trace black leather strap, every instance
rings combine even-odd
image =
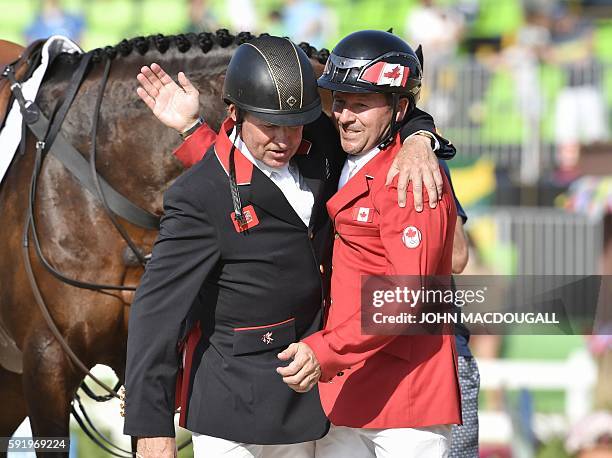
[[[101,177],[98,174],[100,184],[108,204],[112,211],[129,222],[145,229],[159,230],[159,218],[137,206],[117,191]],[[97,191],[90,172],[88,161],[68,142],[62,134],[59,132],[49,152],[63,164],[93,196],[97,197]],[[40,141],[44,138],[48,121],[40,109],[39,120],[29,125],[30,129]]]
[[[98,197],[96,188],[89,170],[89,163],[65,138],[61,133],[59,128],[54,132],[47,119],[35,102],[26,101],[23,96],[20,84],[15,80],[14,69],[8,66],[3,73],[11,82],[11,89],[20,106],[24,119],[32,132],[39,141],[44,141],[48,130],[50,135],[45,145],[45,149],[62,163],[93,196]],[[99,181],[109,206],[113,212],[128,221],[142,228],[152,230],[159,230],[159,217],[143,210],[117,191],[100,176]],[[54,119],[61,120],[64,107],[70,107],[66,102],[71,94],[68,94]],[[76,93],[76,89],[71,88],[74,92],[72,99]]]
[[[119,221],[116,215],[110,207],[104,192],[101,187],[98,173],[96,167],[97,141],[97,129],[100,116],[101,106],[104,96],[104,91],[107,83],[112,61],[107,59],[105,65],[104,72],[100,84],[100,89],[96,101],[92,123],[90,150],[89,160],[91,175],[94,184],[96,188],[98,198],[102,204],[109,218],[116,229],[132,251],[135,257],[138,259],[142,266],[146,266],[147,260],[146,255],[142,253],[137,245],[130,236],[128,232]]]
[[[72,76],[67,91],[64,95],[64,99],[59,108],[54,114],[51,119],[51,123],[48,127],[48,131],[44,137],[45,144],[43,148],[43,158],[52,146],[60,130],[64,120],[80,87],[91,60],[91,54],[84,54],[77,69]],[[38,110],[41,114],[43,113],[39,110]]]

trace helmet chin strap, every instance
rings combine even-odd
[[[386,149],[393,141],[397,132],[399,131],[401,126],[396,120],[397,114],[399,110],[399,106],[400,94],[394,93],[392,95],[392,115],[389,130],[387,135],[382,139],[378,145],[378,149],[382,150]],[[409,107],[407,112],[404,117],[408,116],[413,109],[415,105],[413,101],[412,97],[409,97]]]
[[[244,226],[247,222],[242,209],[242,204],[239,189],[237,184],[235,167],[234,154],[236,147],[236,139],[241,135],[242,123],[243,119],[241,110],[236,107],[236,134],[231,147],[229,155],[229,174],[230,188],[235,215],[235,218],[239,226]]]

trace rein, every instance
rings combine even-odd
[[[31,229],[36,254],[45,268],[57,278],[70,285],[95,290],[105,289],[109,286],[113,289],[123,288],[123,286],[107,285],[101,285],[83,282],[69,278],[54,268],[43,255],[36,228],[36,221],[34,207],[39,175],[46,155],[52,146],[70,106],[79,88],[91,59],[84,57],[77,70],[73,75],[64,99],[59,109],[54,112],[51,123],[47,127],[43,140],[38,140],[36,144],[35,162],[30,185],[28,208],[24,228],[22,244],[25,269],[36,301],[49,328],[73,364],[100,386],[115,397],[120,398],[119,394],[103,382],[96,378],[72,350],[62,335],[52,317],[39,289],[32,267],[29,250],[30,242],[29,234]],[[11,82],[11,87],[23,113],[26,109],[26,104],[19,83],[15,82],[9,67],[7,76]],[[32,120],[36,118],[35,114],[41,111],[34,102],[27,104],[28,117],[23,120],[30,126]]]
[[[35,251],[42,265],[54,276],[61,281],[72,286],[92,290],[111,290],[134,291],[135,287],[119,285],[112,285],[81,281],[68,277],[53,267],[43,254],[39,241],[33,209],[38,178],[42,163],[48,153],[53,154],[79,181],[87,189],[102,202],[107,214],[120,234],[142,265],[146,264],[147,258],[141,252],[117,219],[117,215],[140,227],[152,230],[159,230],[159,218],[134,204],[111,187],[97,172],[95,166],[97,125],[99,118],[99,110],[110,69],[110,59],[106,64],[99,94],[97,98],[92,129],[91,155],[89,163],[72,145],[68,143],[60,132],[61,125],[84,78],[91,61],[91,54],[85,54],[71,80],[63,102],[59,109],[55,111],[50,123],[35,102],[25,100],[20,83],[16,81],[13,65],[7,66],[3,74],[11,82],[11,89],[20,107],[25,124],[38,140],[36,147],[40,155],[40,164],[36,165],[33,173],[29,200],[31,209],[27,225],[31,226]],[[24,136],[21,142],[26,142]]]
[[[71,286],[96,291],[113,290],[134,291],[137,287],[93,283],[70,278],[55,268],[43,254],[36,226],[35,209],[35,200],[39,176],[46,156],[51,153],[77,178],[82,185],[98,198],[114,226],[140,262],[144,267],[149,257],[142,253],[116,217],[120,216],[136,226],[151,230],[159,230],[159,218],[134,204],[114,189],[97,173],[96,166],[97,127],[100,115],[100,109],[111,66],[111,59],[107,59],[96,101],[92,127],[90,157],[88,162],[61,134],[60,129],[79,88],[84,80],[91,61],[91,54],[85,54],[72,77],[61,104],[53,113],[50,121],[46,119],[35,101],[26,100],[21,90],[21,83],[16,80],[14,64],[6,66],[2,74],[10,81],[12,93],[19,105],[23,118],[23,131],[28,128],[37,139],[34,166],[30,182],[29,199],[22,239],[22,251],[26,273],[35,299],[50,330],[74,365],[109,394],[98,397],[83,381],[80,386],[88,396],[97,401],[101,402],[116,398],[123,402],[123,397],[118,392],[120,381],[112,388],[94,376],[86,366],[70,347],[58,328],[43,298],[33,271],[29,250],[30,244],[30,231],[36,255],[46,270],[59,280]],[[77,411],[73,402],[71,411],[77,422],[89,438],[100,447],[113,456],[130,457],[135,455],[111,443],[93,424],[87,415],[77,393],[74,397],[86,422]],[[25,135],[23,135],[21,150],[25,150]],[[179,449],[186,447],[191,441],[179,445]],[[110,450],[109,446],[117,451]]]
[[[101,185],[99,176],[96,169],[96,155],[97,133],[97,128],[100,114],[100,110],[104,92],[110,71],[111,64],[111,60],[108,58],[105,64],[104,73],[100,85],[100,90],[95,104],[91,135],[90,168],[91,174],[97,193],[97,195],[103,206],[109,218],[114,226],[142,265],[146,265],[148,259],[138,248],[125,229],[118,220],[115,214],[109,205]]]

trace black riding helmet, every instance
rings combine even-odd
[[[321,115],[321,103],[313,68],[306,54],[286,38],[265,35],[261,36],[239,46],[230,60],[226,73],[223,90],[223,97],[226,102],[235,104],[237,108],[236,130],[239,137],[241,131],[244,111],[251,113],[257,118],[275,125],[284,126],[301,126],[315,121]],[[229,153],[229,181],[234,210],[234,217],[239,225],[243,226],[248,222],[244,213],[239,189],[237,184],[234,159],[235,140]]]
[[[288,39],[268,35],[261,36],[239,46],[235,52],[228,66],[223,89],[223,97],[226,102],[235,104],[241,111],[253,113],[256,117],[272,124],[284,126],[295,126],[307,124],[316,120],[321,115],[321,104],[315,75],[311,64],[305,53]]]
[[[319,86],[334,91],[354,93],[388,93],[393,95],[393,113],[389,135],[381,140],[380,147],[388,146],[398,128],[395,121],[399,98],[406,97],[410,100],[410,110],[414,109],[419,98],[422,76],[422,60],[413,49],[402,39],[388,32],[373,30],[365,30],[350,34],[339,42],[329,56],[323,74],[318,80]]]

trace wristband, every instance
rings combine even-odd
[[[434,134],[426,130],[420,130],[411,135],[418,135],[426,137],[430,139],[432,149],[435,153],[440,147],[438,140]]]
[[[180,133],[181,138],[184,140],[191,135],[203,124],[204,124],[204,119],[200,116],[199,116],[195,123],[190,127],[186,130]]]

